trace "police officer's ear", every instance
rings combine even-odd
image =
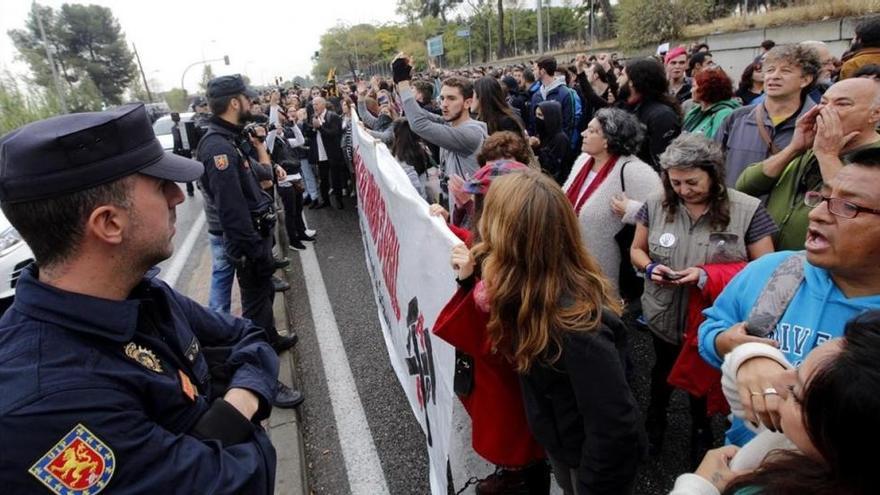
[[[83,234],[83,238],[80,244],[93,241],[109,247],[120,245],[123,241],[126,230],[130,228],[131,222],[131,214],[125,209],[116,205],[109,204],[107,205],[102,205],[94,209],[87,219]]]

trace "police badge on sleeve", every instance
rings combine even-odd
[[[228,167],[229,163],[228,158],[226,154],[219,155],[215,155],[213,158],[215,167],[220,171],[224,170]]]
[[[28,471],[56,495],[94,495],[102,491],[109,482],[115,469],[115,456],[111,449],[100,440],[82,424],[78,424],[31,467]]]

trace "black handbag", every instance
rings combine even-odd
[[[466,397],[472,392],[474,385],[474,359],[469,355],[456,349],[456,356],[454,378],[454,390],[456,394],[462,397]]]
[[[637,273],[631,262],[630,254],[630,250],[634,237],[636,229],[634,225],[624,224],[623,227],[614,237],[620,252],[619,281],[619,289],[621,297],[626,301],[631,301],[638,300],[644,292],[644,280]],[[620,177],[622,192],[626,193],[624,171],[628,161],[621,166],[620,173]]]

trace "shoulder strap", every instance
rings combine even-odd
[[[626,193],[625,178],[624,172],[626,166],[629,162],[630,161],[625,161],[621,166],[619,174],[620,175],[620,179],[622,190],[622,192]]]
[[[764,108],[763,103],[757,103],[755,111],[755,118],[759,135],[767,146],[769,151],[769,156],[774,155],[779,151],[778,147],[773,142],[764,124]]]
[[[747,321],[747,330],[749,334],[765,337],[773,331],[799,288],[804,278],[805,252],[798,252],[785,260],[775,269],[750,312]]]

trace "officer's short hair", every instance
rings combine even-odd
[[[93,211],[102,205],[112,205],[127,209],[131,207],[131,192],[134,186],[135,175],[130,175],[115,181],[53,198],[13,203],[0,202],[0,207],[7,218],[20,234],[33,253],[37,264],[44,268],[57,265],[70,259],[77,251],[84,235],[86,222]]]
[[[218,97],[210,98],[208,102],[211,110],[212,114],[217,115],[222,115],[227,111],[232,100],[238,97],[240,95],[227,95]]]

